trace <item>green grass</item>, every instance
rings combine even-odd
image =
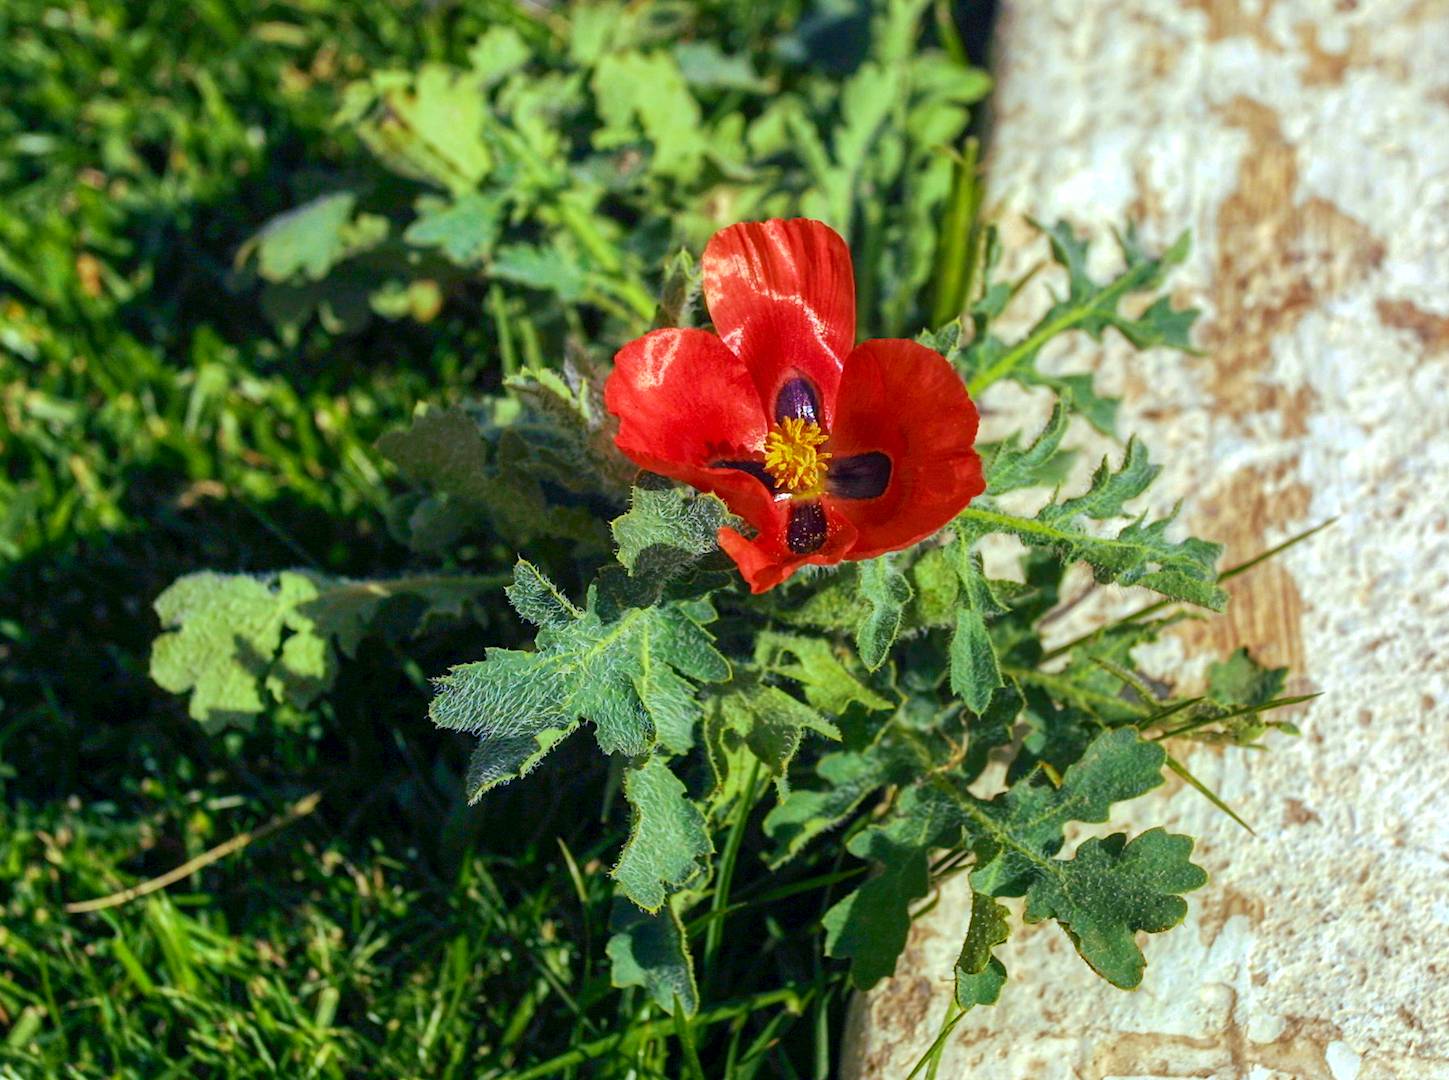
[[[488,315],[453,311],[429,324],[375,320],[360,334],[276,335],[235,273],[233,255],[264,221],[351,176],[361,155],[354,137],[331,123],[343,84],[370,68],[460,60],[482,26],[529,19],[505,0],[436,5],[218,0],[9,0],[0,11],[0,539],[0,1076],[681,1076],[696,1058],[707,1075],[829,1075],[844,1013],[840,973],[819,963],[818,922],[835,865],[806,862],[767,878],[749,839],[736,849],[731,885],[690,928],[703,964],[704,1008],[689,1024],[659,1014],[635,992],[611,990],[603,948],[612,888],[606,872],[626,829],[615,777],[579,745],[556,752],[546,781],[500,790],[470,809],[460,794],[467,742],[427,725],[428,677],[515,630],[499,599],[486,637],[471,629],[426,637],[408,652],[369,642],[324,702],[306,712],[277,706],[253,730],[209,737],[146,675],[155,597],[178,576],[202,568],[253,571],[301,564],[344,575],[390,575],[413,567],[384,524],[385,482],[372,444],[422,402],[453,402],[495,385],[518,303],[493,294]],[[318,809],[161,891],[87,914],[64,908],[146,881],[271,820],[312,790],[322,794]],[[798,22],[798,3],[698,5],[702,24],[763,41]]]

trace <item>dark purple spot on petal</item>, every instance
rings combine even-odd
[[[824,508],[817,502],[799,502],[792,504],[787,528],[787,544],[791,551],[800,554],[807,554],[817,550],[824,544],[827,534],[827,522]]]
[[[849,499],[868,499],[877,497],[884,492],[889,483],[892,471],[891,459],[882,452],[868,452],[832,461],[827,476],[827,488],[832,496]]]
[[[797,376],[786,381],[776,396],[774,415],[777,423],[787,419],[802,419],[813,422],[819,423],[819,407],[818,400],[814,387],[807,379]]]
[[[766,471],[762,462],[751,460],[720,460],[712,463],[711,467],[732,469],[750,474],[760,480],[772,494],[778,494],[778,488],[772,476]]]

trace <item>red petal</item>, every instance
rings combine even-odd
[[[722,495],[734,511],[760,526],[770,520],[770,496],[758,478],[736,470],[710,467],[717,461],[755,457],[760,452],[770,423],[743,362],[714,335],[700,329],[659,329],[624,346],[615,356],[615,367],[605,385],[605,407],[621,420],[615,441],[620,450],[643,468]]]
[[[843,362],[855,341],[855,303],[853,273],[849,252],[841,236],[821,222],[803,219],[738,224],[718,231],[706,247],[702,261],[703,290],[714,326],[724,342],[742,358],[757,387],[760,399],[773,416],[774,400],[783,381],[799,372],[817,386],[823,413],[822,424],[828,428]]]
[[[837,458],[873,451],[885,452],[891,459],[892,473],[884,492],[876,498],[859,500],[826,498],[832,508],[855,524],[859,536],[848,557],[859,560],[909,546],[940,529],[985,488],[980,458],[973,448],[979,417],[960,377],[943,356],[915,342],[898,338],[864,341],[846,358],[829,449]]]
[[[717,537],[720,547],[734,560],[754,594],[762,593],[780,584],[803,565],[826,565],[841,562],[856,542],[856,528],[842,515],[832,512],[828,499],[825,504],[829,531],[822,547],[806,556],[789,551],[785,543],[785,532],[789,503],[785,501],[775,503],[777,521],[762,528],[755,540],[748,539],[735,529],[727,527],[719,530]]]

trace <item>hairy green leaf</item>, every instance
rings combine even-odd
[[[864,684],[848,667],[829,642],[820,638],[766,632],[759,634],[756,640],[755,660],[761,669],[787,677],[800,684],[810,705],[829,716],[840,717],[856,704],[872,711],[891,709],[891,702]]]
[[[861,598],[869,605],[869,612],[859,624],[856,636],[858,653],[868,670],[875,671],[884,663],[901,627],[905,609],[912,596],[912,590],[904,575],[893,565],[888,555],[861,562],[858,569],[858,586]]]
[[[1166,270],[1185,260],[1190,246],[1186,233],[1159,257],[1146,254],[1131,231],[1119,240],[1126,266],[1114,277],[1101,283],[1094,280],[1087,269],[1088,245],[1067,223],[1059,222],[1051,227],[1038,225],[1049,240],[1053,258],[1067,272],[1068,290],[1038,321],[1024,339],[1009,347],[991,332],[991,323],[1016,289],[989,283],[983,297],[990,302],[972,307],[977,332],[962,355],[973,397],[1003,377],[1029,384],[1046,384],[1073,398],[1076,409],[1107,434],[1114,434],[1115,402],[1097,396],[1090,375],[1068,376],[1043,374],[1034,366],[1043,346],[1067,330],[1080,329],[1099,339],[1107,327],[1114,327],[1141,349],[1160,345],[1189,350],[1189,329],[1198,312],[1174,309],[1164,297],[1134,319],[1119,308],[1124,297],[1156,287]]]
[[[548,462],[535,448],[546,438],[556,444],[568,437],[552,429],[535,428],[527,434],[513,427],[502,431],[496,448],[489,443],[478,420],[462,408],[434,409],[416,416],[408,429],[389,432],[378,441],[379,452],[396,466],[403,477],[430,494],[417,494],[397,505],[395,527],[413,548],[430,553],[444,552],[491,525],[517,548],[537,536],[560,536],[586,542],[602,536],[601,524],[584,508],[551,503],[545,496],[537,476]]]
[[[670,895],[708,874],[713,849],[703,815],[690,799],[683,783],[674,774],[662,757],[650,755],[642,764],[625,771],[624,793],[634,812],[629,837],[612,874],[625,896],[647,912],[658,912]]]
[[[841,738],[839,729],[810,707],[774,686],[757,684],[747,686],[722,698],[721,704],[725,720],[741,734],[751,751],[780,786],[781,791],[788,793],[788,769],[807,730],[837,741]]]
[[[677,912],[671,904],[651,915],[626,900],[615,900],[610,919],[611,937],[605,949],[611,963],[611,984],[617,988],[642,987],[665,1013],[673,1013],[677,999],[686,1015],[694,1015],[699,1004],[692,959]]]
[[[458,666],[441,679],[429,713],[438,726],[475,733],[481,738],[471,760],[467,784],[470,798],[476,800],[487,789],[527,772],[583,719],[593,723],[598,744],[605,753],[641,754],[663,737],[670,748],[686,748],[699,711],[686,680],[721,681],[729,677],[729,665],[693,614],[695,610],[678,604],[626,609],[607,620],[600,614],[593,588],[583,610],[567,605],[536,568],[520,560],[511,594],[526,617],[541,619],[534,652],[490,648],[484,661]]]
[[[676,487],[656,488],[637,486],[632,491],[629,512],[614,520],[611,528],[618,550],[619,561],[634,575],[663,581],[687,572],[700,560],[718,550],[716,538],[718,530],[733,519],[721,500],[710,494],[688,494]]]
[[[1049,861],[1064,844],[1063,828],[1069,821],[1105,822],[1113,803],[1137,797],[1161,784],[1166,755],[1158,745],[1143,740],[1131,727],[1101,733],[1090,745],[1083,756],[1063,774],[1060,788],[1038,777],[1014,784],[1007,792],[988,802],[966,797],[959,803],[978,861],[971,880],[975,887],[996,896],[1022,896],[1037,874],[1055,870]]]
[[[1108,980],[1121,987],[1137,986],[1145,963],[1132,935],[1137,930],[1160,932],[1179,922],[1187,909],[1178,894],[1203,884],[1205,874],[1188,861],[1192,841],[1153,830],[1124,848],[1125,836],[1086,842],[1070,861],[1055,858],[1064,843],[1064,828],[1069,821],[1105,822],[1113,803],[1137,797],[1161,783],[1166,755],[1158,745],[1142,740],[1134,728],[1124,728],[1099,734],[1079,761],[1066,770],[1058,787],[1034,777],[1021,781],[988,803],[959,792],[951,792],[978,863],[970,876],[975,889],[993,896],[1027,896],[1027,919],[1057,918],[1086,961]]]
[[[1227,593],[1216,584],[1215,564],[1222,546],[1192,537],[1179,541],[1169,540],[1165,533],[1174,520],[1170,517],[1149,522],[1142,516],[1131,521],[1111,537],[1100,537],[1086,530],[1083,519],[1104,520],[1124,514],[1123,503],[1144,491],[1157,473],[1140,441],[1130,439],[1122,466],[1114,472],[1105,458],[1095,475],[1087,493],[1046,507],[1032,520],[995,511],[988,503],[969,506],[958,520],[970,536],[1000,531],[1016,536],[1027,544],[1049,548],[1066,560],[1081,560],[1091,566],[1098,581],[1143,586],[1174,599],[1184,600],[1219,611],[1227,604]]]
[[[993,496],[1020,489],[1044,485],[1053,485],[1059,481],[1064,458],[1070,462],[1070,452],[1061,452],[1060,445],[1068,426],[1068,417],[1066,408],[1059,402],[1054,407],[1048,422],[1034,441],[1024,449],[1020,448],[1018,439],[1014,434],[999,445],[986,466],[987,493]]]
[[[969,554],[967,541],[958,538],[956,566],[961,581],[960,604],[950,648],[951,688],[974,713],[983,713],[995,690],[1004,684],[995,650],[986,625],[986,617],[998,615],[1005,610],[992,593],[978,557]]]
[[[815,767],[816,776],[828,786],[821,789],[794,788],[772,808],[763,823],[764,834],[776,845],[767,857],[768,864],[775,869],[798,855],[813,839],[838,826],[872,793],[902,774],[901,767],[910,759],[893,747],[872,745],[864,749],[832,752],[821,757]]]
[[[191,692],[189,714],[212,731],[231,723],[249,728],[268,697],[303,708],[331,687],[337,671],[337,653],[352,656],[365,635],[376,630],[406,635],[431,618],[457,618],[477,596],[496,586],[488,579],[457,575],[429,575],[391,580],[353,581],[302,570],[260,576],[199,573],[180,578],[157,598],[154,607],[165,631],[152,646],[151,677],[163,688],[176,693]]]

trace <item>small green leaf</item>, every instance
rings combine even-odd
[[[815,710],[774,686],[755,685],[745,687],[723,698],[721,703],[725,718],[744,738],[751,751],[786,793],[789,789],[786,783],[789,767],[807,730],[837,741],[841,735],[836,725],[822,718]]]
[[[457,618],[480,593],[497,586],[488,579],[460,575],[433,575],[359,582],[305,571],[284,571],[278,574],[260,576],[201,573],[181,577],[158,597],[154,607],[166,632],[157,637],[151,655],[151,675],[158,685],[175,693],[191,692],[190,715],[212,731],[229,723],[249,727],[268,697],[304,708],[330,688],[337,672],[337,653],[351,657],[364,637],[376,631],[410,634],[431,618]]]
[[[624,793],[634,812],[629,838],[612,875],[625,895],[646,912],[658,912],[669,896],[707,874],[713,849],[703,815],[689,798],[685,787],[661,757],[651,756],[641,765],[625,771]]]
[[[491,252],[503,226],[504,208],[500,198],[475,192],[467,192],[451,202],[430,198],[420,201],[420,214],[404,233],[403,238],[408,244],[440,249],[448,259],[459,266],[472,266],[481,264]]]
[[[748,53],[726,53],[714,41],[700,40],[675,43],[672,51],[685,79],[691,86],[720,90],[735,90],[756,94],[768,93],[772,85],[758,75]]]
[[[536,566],[520,558],[516,563],[513,582],[505,590],[508,599],[519,615],[535,626],[546,629],[560,629],[582,616],[582,612],[565,597],[552,582]]]
[[[1002,685],[1002,678],[994,650],[981,611],[963,607],[958,612],[955,630],[951,640],[950,658],[951,688],[974,713],[985,709],[994,689]]]
[[[906,944],[910,923],[910,904],[925,895],[929,888],[928,855],[931,848],[940,844],[942,831],[949,827],[949,816],[944,813],[939,800],[927,789],[912,787],[903,792],[896,810],[884,823],[872,826],[857,834],[847,845],[852,855],[878,863],[877,873],[835,905],[824,916],[827,955],[850,960],[850,980],[859,989],[866,989],[894,973],[896,963]]]
[[[776,673],[800,683],[809,704],[829,716],[839,717],[857,704],[871,711],[892,709],[891,702],[867,686],[849,670],[830,642],[821,638],[763,632],[756,639],[755,660],[762,670]]]
[[[947,627],[955,625],[957,601],[960,590],[960,581],[956,566],[956,556],[950,547],[936,547],[928,550],[917,559],[911,568],[914,590],[915,609],[912,618],[913,623],[925,627]]]
[[[1068,523],[1081,516],[1101,521],[1123,515],[1125,503],[1143,493],[1159,474],[1160,468],[1150,462],[1146,447],[1135,437],[1129,441],[1121,466],[1114,470],[1105,456],[1093,475],[1088,491],[1081,495],[1048,506],[1038,515],[1039,519],[1050,524]]]
[[[619,561],[634,575],[666,580],[684,573],[702,558],[719,550],[716,537],[720,528],[733,520],[723,502],[714,495],[686,493],[675,487],[659,489],[637,486],[632,491],[629,511],[613,521],[611,528],[618,550]]]
[[[911,601],[912,591],[907,579],[893,565],[888,555],[861,562],[858,569],[858,586],[861,597],[871,606],[869,612],[859,625],[856,637],[858,653],[868,670],[875,671],[885,662],[891,646],[900,630],[906,605]]]
[[[467,57],[473,72],[479,77],[484,88],[491,87],[522,67],[531,59],[532,51],[517,30],[507,25],[495,25],[488,28],[468,52]]]
[[[648,914],[626,900],[619,899],[614,902],[610,920],[611,937],[605,950],[611,962],[611,983],[615,988],[642,987],[662,1010],[672,1014],[677,999],[686,1015],[692,1015],[698,1010],[698,994],[692,961],[678,914],[670,904],[654,914]]]
[[[828,786],[817,790],[794,788],[772,808],[763,823],[763,831],[776,847],[766,858],[770,868],[777,868],[796,856],[815,838],[838,826],[858,808],[870,794],[887,784],[906,780],[914,758],[894,745],[874,743],[859,750],[838,751],[821,756],[815,767],[815,775]]]
[[[952,691],[959,696],[971,711],[979,714],[985,711],[994,691],[1004,684],[995,649],[986,625],[987,617],[1002,613],[1004,609],[992,593],[978,556],[970,554],[967,540],[959,539],[954,543],[958,553],[955,561],[961,583],[960,602],[950,649],[950,674]]]
[[[1054,407],[1048,422],[1034,441],[1026,449],[1020,449],[1016,435],[1011,436],[999,446],[986,468],[988,494],[997,495],[1020,489],[1056,483],[1060,475],[1060,459],[1069,456],[1058,452],[1068,426],[1067,411],[1060,402]]]
[[[574,302],[583,298],[588,282],[587,271],[577,258],[570,253],[557,247],[543,247],[522,243],[514,243],[499,248],[490,266],[491,276],[535,289],[552,292],[565,302]]]
[[[150,675],[162,688],[174,693],[191,692],[190,715],[210,728],[218,728],[229,722],[250,726],[252,717],[265,707],[260,686],[281,643],[288,613],[300,602],[316,597],[316,586],[303,575],[286,573],[273,580],[205,572],[181,577],[158,597],[154,606],[163,627],[170,631],[159,636],[152,649]],[[320,678],[323,672],[314,668],[309,674]]]
[[[1007,978],[1006,968],[993,954],[994,949],[1008,940],[1010,933],[1007,909],[989,896],[973,891],[971,915],[963,945],[955,965],[955,1001],[962,1010],[995,1003]]]
[[[474,190],[493,167],[493,160],[483,130],[490,121],[482,79],[476,72],[458,72],[440,63],[425,63],[415,75],[399,72],[376,73],[370,84],[358,84],[344,107],[344,115],[357,118],[359,136],[384,165],[403,176],[436,184],[458,195]]]
[[[487,496],[487,448],[476,421],[461,408],[430,410],[416,417],[409,429],[389,432],[380,439],[378,445],[380,452],[395,464],[406,477],[417,483],[428,483],[445,492],[480,501]]]
[[[1130,989],[1140,984],[1146,962],[1133,937],[1138,930],[1156,934],[1179,924],[1185,916],[1188,907],[1179,894],[1201,887],[1208,879],[1204,871],[1189,861],[1193,839],[1154,828],[1128,842],[1124,833],[1086,841],[1056,873],[1038,875],[1027,892],[1025,919],[1031,923],[1054,917],[1067,932],[1080,955],[1100,975],[1119,988]]]
[[[258,273],[269,282],[320,281],[343,259],[378,242],[385,235],[386,221],[382,221],[382,234],[370,223],[377,219],[364,217],[361,229],[352,225],[356,195],[345,191],[322,196],[274,218],[242,248],[238,258],[244,258],[254,248],[258,258]]]
[[[676,59],[666,52],[645,53],[626,51],[606,53],[599,61],[590,84],[604,125],[594,133],[593,142],[598,149],[608,149],[634,142],[641,133],[654,148],[649,170],[660,177],[687,182],[697,176],[711,148],[699,106],[689,90]]]
[[[461,407],[430,410],[415,417],[410,428],[388,432],[378,442],[378,451],[396,466],[403,477],[428,494],[417,493],[399,505],[394,527],[415,550],[434,553],[448,550],[462,540],[491,526],[517,549],[536,536],[561,536],[587,544],[602,536],[602,527],[593,514],[583,507],[550,503],[539,483],[549,461],[540,444],[557,449],[567,437],[551,426],[533,425],[527,434],[511,426],[498,434],[496,447],[489,444],[478,419]]]
[[[1124,297],[1157,287],[1165,271],[1182,260],[1188,247],[1186,234],[1161,256],[1152,257],[1140,247],[1131,231],[1120,241],[1126,265],[1115,277],[1101,283],[1093,280],[1088,270],[1088,244],[1067,223],[1059,222],[1051,226],[1036,225],[1048,238],[1054,260],[1067,271],[1068,292],[1043,315],[1023,339],[1010,347],[990,331],[990,325],[1025,279],[1011,287],[989,282],[972,313],[977,328],[971,344],[964,350],[963,361],[970,375],[968,386],[974,397],[1000,378],[1011,378],[1029,385],[1050,385],[1072,398],[1070,405],[1106,434],[1114,434],[1116,401],[1097,396],[1091,375],[1049,377],[1034,367],[1043,346],[1061,334],[1077,328],[1099,339],[1107,327],[1116,327],[1130,341],[1143,348],[1161,345],[1189,349],[1189,330],[1197,312],[1173,309],[1167,298],[1157,300],[1137,319],[1123,314],[1119,308]]]
[[[1212,664],[1208,674],[1208,696],[1217,703],[1229,706],[1252,706],[1261,705],[1277,697],[1286,682],[1288,668],[1266,668],[1253,659],[1247,648],[1238,649],[1225,660]]]

